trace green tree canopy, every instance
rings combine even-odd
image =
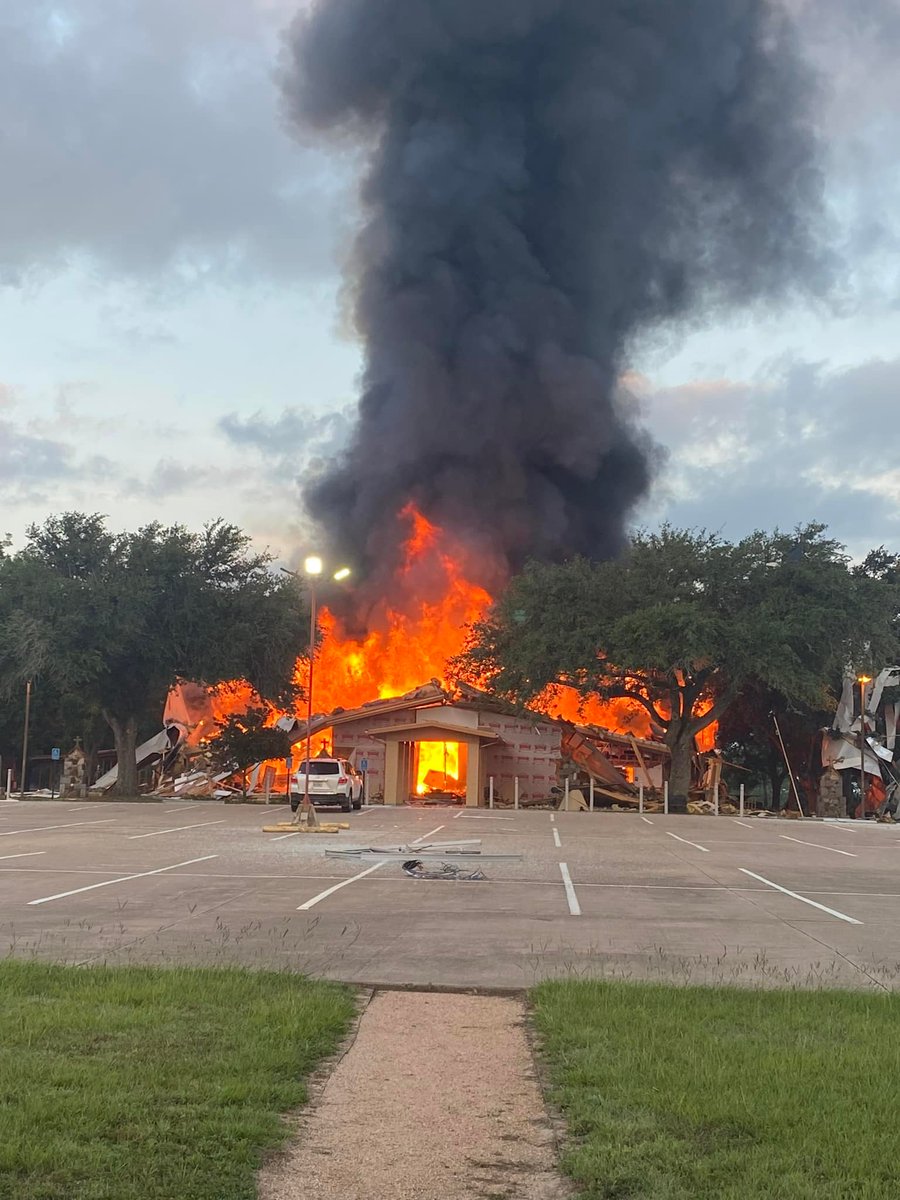
[[[558,565],[531,563],[511,584],[485,621],[475,626],[455,669],[464,677],[485,684],[523,704],[557,681],[604,699],[628,697],[644,707],[672,750],[671,785],[676,795],[687,792],[694,735],[720,717],[747,682],[755,681],[815,710],[833,705],[828,686],[848,662],[886,662],[897,653],[898,585],[889,572],[850,568],[844,549],[816,523],[789,533],[755,533],[733,545],[712,532],[668,528],[636,534],[627,552],[617,560],[597,564],[580,558]]]
[[[269,713],[266,709],[253,706],[242,714],[232,714],[217,722],[218,733],[210,747],[210,755],[215,766],[224,771],[241,772],[242,790],[246,795],[246,768],[266,760],[285,759],[291,752],[291,738],[284,730],[268,724]]]
[[[102,712],[113,732],[118,758],[120,795],[136,790],[135,750],[138,725],[145,718],[159,720],[168,690],[179,677],[213,684],[235,678],[245,678],[263,699],[286,706],[295,700],[294,662],[308,643],[308,610],[296,582],[272,571],[270,554],[251,552],[249,538],[235,526],[217,520],[195,534],[182,527],[152,524],[132,533],[112,533],[101,516],[67,512],[29,530],[24,550],[0,558],[0,689],[7,692],[37,675],[61,694]]]

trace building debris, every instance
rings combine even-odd
[[[445,862],[440,868],[427,868],[421,860],[408,860],[401,865],[404,873],[413,878],[424,880],[471,881],[483,881],[488,878],[480,869],[466,870],[457,865]]]
[[[471,807],[556,809],[561,786],[568,780],[571,808],[638,809],[642,796],[646,812],[661,809],[670,751],[664,743],[587,724],[577,725],[535,710],[515,707],[502,699],[463,683],[451,690],[434,679],[400,696],[374,700],[354,709],[314,714],[308,723],[287,715],[276,722],[289,735],[295,749],[294,767],[309,735],[313,753],[346,759],[364,775],[366,804],[462,804]],[[245,775],[214,770],[209,753],[209,739],[215,733],[215,690],[183,682],[173,689],[165,708],[165,728],[138,749],[143,791],[157,796],[249,800],[260,803],[281,799],[291,788],[286,761],[260,762]],[[98,781],[98,790],[110,789],[118,777],[115,768]]]
[[[522,862],[524,857],[521,853],[494,853],[484,854],[481,849],[481,839],[462,839],[449,842],[438,842],[392,847],[362,847],[331,849],[324,850],[326,856],[353,860],[404,864],[411,861],[422,863],[470,862]]]
[[[900,718],[900,666],[888,666],[881,670],[874,680],[847,671],[844,678],[841,698],[831,728],[823,730],[822,743],[823,774],[820,781],[818,815],[827,817],[876,815],[879,819],[896,815],[900,793],[900,765],[895,762],[898,722]],[[865,782],[865,797],[861,796],[863,778]]]
[[[262,827],[262,833],[277,833],[286,834],[290,833],[303,834],[311,834],[323,833],[335,834],[350,829],[349,823],[319,823],[313,826],[300,826],[295,822],[282,822],[277,824],[269,825]]]

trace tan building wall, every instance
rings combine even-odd
[[[499,744],[486,747],[483,753],[483,769],[486,783],[490,776],[494,777],[495,796],[512,802],[514,795],[514,779],[519,777],[519,799],[544,799],[549,796],[552,788],[558,785],[561,756],[561,734],[558,726],[540,723],[514,716],[483,711],[480,715],[480,726],[494,730],[502,740]]]
[[[561,752],[559,727],[496,712],[467,710],[451,706],[427,708],[410,708],[381,715],[364,716],[333,729],[334,754],[347,758],[358,767],[362,758],[368,761],[369,797],[379,801],[387,792],[393,795],[409,794],[412,788],[410,754],[400,746],[392,756],[386,790],[385,772],[389,753],[385,743],[367,735],[372,732],[433,720],[460,727],[467,711],[472,714],[471,724],[495,732],[503,742],[470,747],[467,805],[484,804],[490,775],[495,777],[495,795],[513,802],[514,780],[518,775],[520,799],[549,797],[551,788],[558,785]]]

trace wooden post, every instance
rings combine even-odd
[[[739,812],[742,819],[745,813],[745,786],[743,782],[740,785]]]
[[[719,798],[720,790],[720,784],[722,768],[721,760],[717,760],[717,770],[715,776],[715,790],[714,811],[716,816],[720,815],[720,802]]]
[[[639,813],[643,815],[644,809],[644,785],[642,782],[639,787]]]
[[[567,776],[564,783],[564,808],[567,813],[569,810],[569,795],[570,785],[568,776]]]
[[[590,778],[589,801],[589,809],[592,813],[594,810],[594,780],[592,775]]]
[[[639,747],[636,738],[632,735],[629,736],[633,751],[637,759],[645,781],[649,782],[649,773]]]
[[[664,814],[668,816],[669,810],[669,783],[667,779],[664,784]]]
[[[519,778],[520,777],[516,776],[514,782],[514,806],[515,810],[519,810]]]
[[[490,776],[489,781],[489,809],[493,810],[494,806],[494,776]]]

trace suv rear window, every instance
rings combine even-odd
[[[341,768],[339,762],[329,761],[312,761],[309,772],[310,776],[319,776],[336,775],[341,773]],[[307,765],[305,761],[300,764],[297,772],[301,774],[306,774]]]

